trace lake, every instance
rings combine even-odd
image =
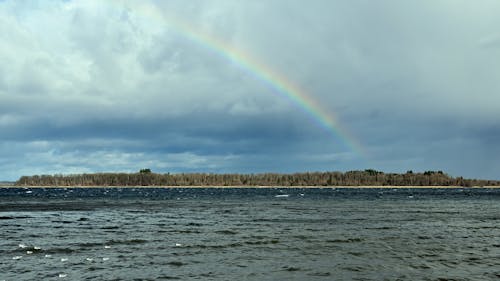
[[[311,188],[38,188],[0,188],[0,280],[307,280],[498,280],[500,276],[500,189],[477,188],[413,189]]]

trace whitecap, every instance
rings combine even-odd
[[[32,254],[33,252],[34,251],[29,251],[29,250],[25,252],[28,254]]]
[[[41,250],[41,247],[35,246],[34,245],[34,250]]]
[[[86,258],[86,261],[93,261],[93,259],[91,258]]]
[[[110,249],[111,247],[112,246],[105,245],[104,248],[106,249]]]
[[[15,256],[11,259],[16,260],[20,259],[23,257],[21,256]]]
[[[103,257],[102,260],[105,261],[109,260],[109,258],[107,257]]]
[[[68,258],[61,258],[60,261],[63,262],[68,261]]]
[[[175,247],[181,247],[182,245],[183,244],[177,243],[175,243]]]
[[[24,244],[19,244],[19,246],[18,244],[19,248],[25,248],[28,246]]]
[[[62,278],[67,277],[67,274],[60,273],[58,276],[60,277],[58,278]]]
[[[280,195],[275,195],[275,198],[285,198],[290,196],[287,194],[278,194]]]
[[[46,258],[48,258],[53,257],[49,254],[46,254],[45,257]]]

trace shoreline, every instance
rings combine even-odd
[[[157,186],[153,185],[149,186],[19,186],[11,185],[1,186],[0,184],[0,188],[166,188],[164,189],[173,188],[216,188],[220,189],[229,188],[254,188],[273,189],[277,189],[284,188],[282,189],[303,188],[309,188],[346,189],[352,189],[356,188],[361,189],[419,189],[447,189],[468,188],[472,189],[489,188],[500,188],[500,186],[474,186],[470,187],[458,186],[246,186],[242,185],[236,186]]]

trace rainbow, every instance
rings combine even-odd
[[[141,1],[112,1],[108,3],[118,4],[121,7],[127,7],[134,14],[167,26],[184,37],[210,50],[238,67],[272,90],[273,93],[287,100],[294,106],[303,112],[318,126],[322,128],[336,139],[341,141],[348,148],[359,155],[364,155],[364,149],[356,139],[344,128],[339,123],[333,114],[324,109],[309,95],[297,85],[282,75],[273,70],[268,66],[249,54],[244,52],[210,34],[209,34],[171,14],[162,11],[155,5]]]

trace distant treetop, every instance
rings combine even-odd
[[[409,171],[404,174],[386,173],[372,169],[367,169],[363,171],[335,172],[318,172],[286,174],[269,173],[257,174],[218,174],[196,173],[164,174],[154,173],[149,169],[145,168],[134,174],[118,173],[109,173],[66,175],[45,175],[23,176],[15,184],[19,186],[467,186],[500,186],[500,181],[465,179],[461,177],[452,177],[441,171],[426,171],[422,173]]]

